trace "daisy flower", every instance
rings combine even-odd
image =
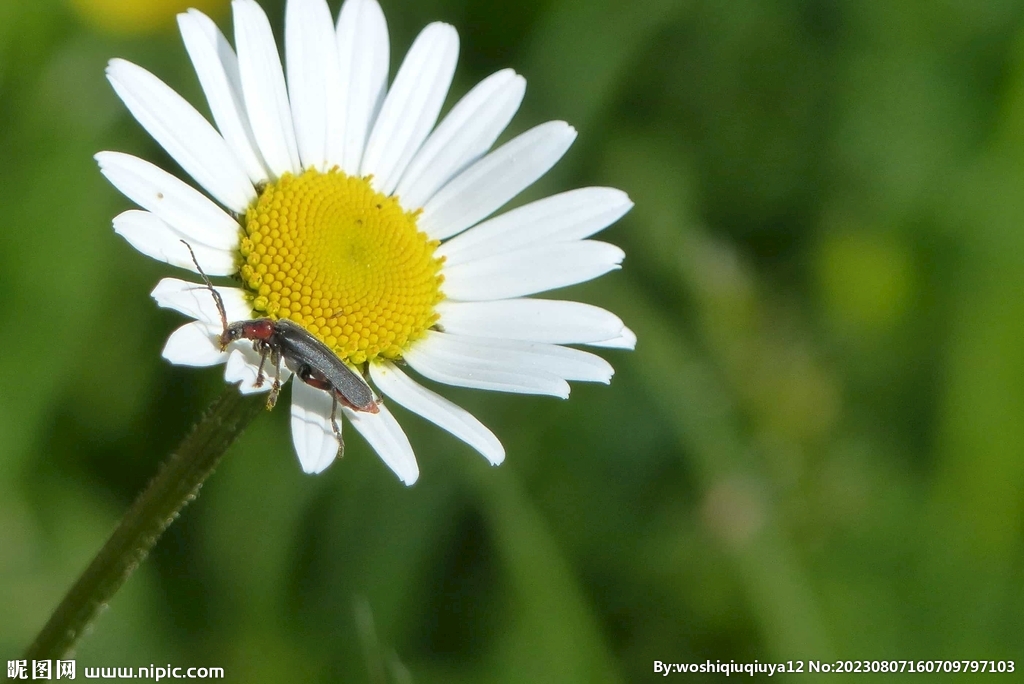
[[[594,187],[572,190],[491,216],[550,169],[575,140],[576,130],[562,121],[544,122],[491,151],[523,100],[526,80],[508,68],[477,83],[437,124],[456,67],[459,39],[453,26],[433,22],[418,35],[388,88],[389,38],[385,17],[376,0],[346,0],[335,23],[325,0],[289,0],[286,7],[283,68],[268,18],[255,0],[233,0],[234,49],[210,18],[193,9],[178,16],[180,31],[216,126],[148,70],[118,58],[109,63],[107,79],[133,116],[193,180],[197,188],[142,159],[115,151],[95,155],[104,176],[139,208],[116,216],[113,229],[141,253],[196,273],[188,245],[207,275],[233,277],[235,286],[218,288],[230,322],[265,317],[295,321],[368,379],[384,399],[377,414],[341,408],[347,419],[405,484],[413,484],[420,472],[410,442],[386,404],[391,400],[448,431],[497,465],[505,458],[501,442],[470,413],[421,384],[408,370],[436,383],[505,392],[568,397],[570,380],[609,383],[614,369],[598,355],[563,345],[633,348],[636,338],[617,316],[591,305],[528,296],[592,279],[619,267],[624,253],[614,245],[587,239],[625,214],[633,204],[620,190]],[[172,363],[191,366],[225,365],[225,379],[247,393],[269,389],[255,386],[260,356],[245,339],[220,350],[221,321],[212,295],[203,284],[168,277],[151,293],[157,303],[196,319],[171,333],[162,355]],[[338,450],[330,394],[300,381],[291,382],[291,431],[302,470],[319,474],[333,461]]]

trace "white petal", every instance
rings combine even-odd
[[[568,380],[609,383],[614,371],[608,362],[592,353],[552,344],[471,337],[428,331],[426,339],[413,347],[416,351],[422,346],[429,348],[432,355],[454,363],[465,363],[469,365],[477,363],[490,364],[494,367],[525,374],[544,373]]]
[[[270,176],[257,148],[244,103],[237,58],[226,38],[209,17],[194,8],[177,16],[182,38],[195,70],[218,128],[253,183],[268,181]]]
[[[287,172],[297,173],[301,171],[293,125],[282,68],[272,30],[266,14],[254,0],[232,0],[235,35],[244,100],[258,147],[271,172],[279,176]]]
[[[432,422],[468,444],[482,454],[494,465],[498,465],[504,460],[505,452],[500,442],[489,429],[467,411],[415,382],[390,362],[370,363],[370,375],[379,389],[400,405]]]
[[[339,450],[339,443],[331,424],[332,399],[328,393],[297,380],[292,385],[291,424],[292,440],[303,471],[310,474],[318,474],[327,468],[335,459]]]
[[[446,296],[456,300],[476,301],[520,297],[587,281],[619,268],[625,253],[616,246],[596,241],[586,240],[529,247],[443,269],[444,281],[442,287]]]
[[[286,4],[285,31],[286,62],[289,94],[298,150],[304,168],[314,167],[324,171],[327,167],[328,132],[330,128],[337,129],[337,119],[342,109],[342,99],[335,32],[329,8],[325,0],[291,0]]]
[[[234,344],[229,350],[229,355],[225,367],[224,378],[227,383],[236,385],[239,392],[244,395],[270,392],[272,385],[264,381],[258,388],[255,383],[258,375],[259,355],[252,350],[251,346],[245,349]]]
[[[344,414],[391,470],[407,485],[412,485],[418,479],[419,469],[409,440],[397,421],[384,404],[380,404],[378,414],[351,410],[347,408],[342,409]]]
[[[271,390],[277,372],[276,368],[270,367],[269,357],[263,368],[263,382],[257,386],[261,356],[252,347],[248,341],[236,341],[229,349],[229,356],[226,363],[224,377],[229,384],[236,384],[240,393],[245,394],[265,393]],[[286,384],[292,373],[283,364],[280,370],[280,385]]]
[[[617,337],[601,341],[587,343],[592,346],[608,348],[612,348],[632,350],[635,349],[637,338],[635,333],[630,329],[627,326]]]
[[[163,358],[176,365],[181,365],[203,367],[224,363],[228,356],[227,352],[222,352],[216,340],[220,330],[219,326],[215,328],[198,321],[193,321],[180,327],[170,335],[162,352]]]
[[[542,124],[520,135],[478,161],[458,175],[431,198],[424,207],[419,227],[433,239],[446,239],[464,230],[490,215],[546,173],[565,153],[576,137],[576,130],[564,122],[555,121]]]
[[[509,123],[522,102],[526,85],[526,80],[510,69],[504,69],[483,80],[455,105],[426,141],[410,163],[396,190],[403,207],[410,210],[420,208],[447,182],[486,152]]]
[[[232,345],[228,351],[228,357],[225,365],[224,378],[226,383],[236,385],[239,392],[244,395],[263,393],[270,391],[270,385],[265,382],[259,387],[255,387],[255,382],[259,360],[259,356],[252,365],[240,346]]]
[[[224,140],[199,112],[180,96],[150,72],[128,61],[113,58],[109,63],[106,73],[113,88],[135,118],[184,170],[202,187],[223,205],[240,214],[256,196],[252,183]]]
[[[115,152],[100,152],[94,156],[104,176],[124,195],[143,208],[152,212],[190,240],[219,250],[232,250],[238,248],[240,227],[236,221],[213,202],[190,186],[152,164],[133,156]]]
[[[150,257],[177,267],[186,269],[198,273],[186,246],[181,241],[187,237],[173,229],[169,224],[150,212],[138,210],[127,210],[113,219],[114,231],[126,239],[130,245],[140,252]],[[238,270],[234,251],[211,248],[198,242],[190,243],[203,270],[210,276],[233,275]]]
[[[510,299],[506,300],[474,302],[443,301],[436,306],[440,317],[438,322],[445,332],[459,335],[563,344],[594,343],[618,337],[626,329],[621,319],[610,312],[592,305],[577,302],[535,299]]]
[[[589,237],[610,225],[631,209],[633,205],[626,193],[613,188],[589,187],[566,192],[539,200],[515,209],[484,222],[442,244],[437,251],[438,256],[444,256],[448,267],[472,260],[495,255],[540,243],[563,242],[579,240]]]
[[[389,69],[390,47],[386,20],[377,0],[346,0],[341,7],[336,29],[340,72],[340,90],[346,96],[338,121],[333,121],[328,146],[328,156],[331,163],[339,165],[343,171],[351,175],[358,174],[370,129],[379,112],[385,96]]]
[[[546,369],[520,363],[509,363],[507,359],[495,358],[491,355],[467,354],[457,346],[453,349],[449,341],[455,336],[429,332],[427,338],[419,341],[405,352],[404,358],[413,369],[430,379],[449,385],[514,393],[551,395],[567,399],[570,388],[563,378]]]
[[[171,309],[207,324],[219,330],[223,327],[215,300],[205,284],[191,282],[173,278],[163,278],[151,293],[158,306]],[[228,321],[246,320],[252,317],[251,308],[242,289],[231,287],[215,287],[223,302]]]
[[[457,60],[459,44],[458,34],[452,26],[434,22],[423,29],[408,52],[385,99],[368,141],[360,169],[360,175],[373,174],[373,186],[385,195],[391,194],[412,158],[433,128],[451,83]]]

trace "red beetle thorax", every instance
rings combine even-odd
[[[259,319],[246,322],[243,327],[244,333],[244,338],[249,339],[269,340],[275,330],[273,321],[270,319]]]

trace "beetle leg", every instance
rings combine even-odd
[[[258,369],[256,380],[254,386],[258,388],[262,387],[264,380],[264,375],[263,371],[267,356],[272,352],[271,348],[267,346],[260,340],[255,340],[253,344],[254,350],[260,353],[261,359]]]
[[[339,444],[337,455],[336,457],[340,459],[344,454],[344,442],[339,424],[338,424],[336,416],[338,409],[337,393],[332,391],[331,394],[332,398],[331,421],[332,427]]]
[[[281,367],[283,359],[281,355],[275,350],[271,350],[272,362],[275,366],[275,378],[268,398],[267,405],[268,410],[273,409],[276,404],[281,388]]]

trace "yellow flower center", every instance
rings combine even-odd
[[[373,190],[367,179],[350,176],[336,169],[325,173],[310,169],[297,176],[287,174],[265,187],[246,213],[240,251],[244,261],[239,273],[252,297],[254,315],[296,321],[351,364],[360,364],[380,356],[394,360],[439,319],[434,307],[441,301],[441,260],[433,255],[438,244],[416,228],[417,213],[405,211],[394,197],[387,197]]]

